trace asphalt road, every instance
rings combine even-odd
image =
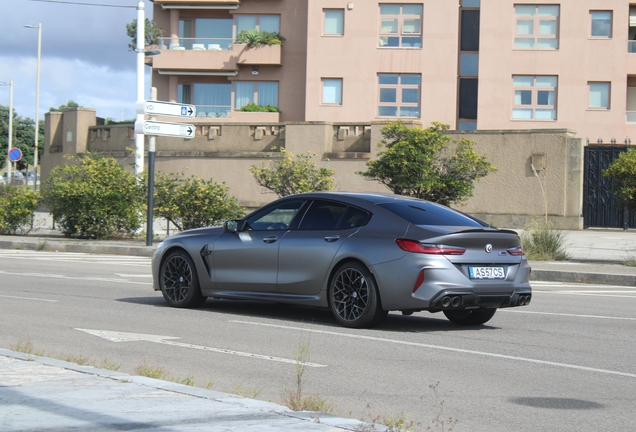
[[[420,313],[409,317],[393,314],[375,330],[350,330],[338,326],[328,310],[248,302],[210,300],[198,311],[167,308],[160,294],[152,291],[149,258],[6,250],[0,252],[0,347],[15,350],[18,344],[32,346],[33,352],[63,359],[88,359],[89,364],[118,363],[121,371],[133,374],[141,364],[166,370],[168,379],[193,380],[196,385],[220,391],[256,395],[260,399],[283,404],[282,392],[296,388],[296,358],[299,348],[307,343],[310,356],[303,378],[304,394],[319,393],[339,415],[369,421],[376,416],[394,416],[403,412],[420,425],[413,430],[440,430],[433,421],[453,419],[443,430],[466,431],[561,431],[636,430],[636,361],[636,288],[534,282],[534,301],[527,307],[499,311],[486,326],[466,329],[455,326],[439,314]]]

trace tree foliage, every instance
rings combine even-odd
[[[145,39],[145,45],[155,45],[159,42],[159,38],[163,36],[163,29],[156,27],[155,22],[146,18],[144,27]],[[131,42],[128,45],[129,50],[133,51],[137,48],[136,44],[137,40],[137,19],[133,19],[131,23],[126,24],[126,31],[127,35],[131,38]]]
[[[39,193],[31,191],[28,188],[5,185],[0,186],[0,233],[5,234],[14,234],[28,226],[32,219],[39,200]]]
[[[335,174],[335,170],[324,168],[317,168],[315,163],[311,158],[313,153],[295,155],[283,148],[280,149],[281,157],[274,159],[270,162],[270,167],[261,167],[251,166],[250,171],[259,185],[274,192],[280,197],[299,193],[329,190],[335,190],[333,175]]]
[[[623,208],[627,208],[631,212],[636,211],[636,149],[632,148],[625,152],[621,153],[602,174],[606,177],[611,177],[614,181],[613,190],[617,198],[619,203]]]
[[[63,104],[56,108],[52,107],[49,110],[49,112],[62,112],[65,110],[73,108],[83,108],[79,104],[72,100],[67,100],[65,104]]]
[[[113,158],[107,158],[88,152],[84,157],[71,157],[72,164],[58,165],[53,169],[43,185],[43,200],[49,205],[52,216],[66,236],[86,238],[110,238],[123,235],[132,235],[141,225],[142,214],[145,204],[145,188],[142,182],[138,182],[133,174],[127,171]]]
[[[22,159],[15,164],[18,171],[25,171],[28,165],[33,165],[33,160],[35,136],[35,123],[33,119],[17,115],[14,109],[13,116],[13,125],[12,147],[20,148],[23,155]],[[9,106],[0,105],[0,149],[5,149],[0,151],[0,167],[5,166],[7,159],[9,120],[8,114],[9,110]],[[41,155],[44,137],[44,121],[39,121],[38,144],[38,154]]]
[[[229,195],[229,188],[223,184],[216,183],[212,180],[204,180],[193,177],[185,178],[183,174],[172,174],[166,175],[159,173],[155,179],[154,212],[157,216],[162,217],[170,221],[180,230],[185,230],[222,224],[226,220],[239,218],[244,215],[244,209],[238,204],[238,200],[234,197]]]
[[[387,149],[378,154],[378,159],[367,162],[367,171],[357,173],[369,179],[378,181],[386,186],[394,193],[428,200],[446,205],[463,201],[472,196],[475,181],[496,170],[483,156],[479,156],[473,149],[474,142],[466,139],[454,141],[445,133],[450,126],[435,122],[427,130],[419,127],[410,128],[399,121],[388,123],[382,130],[383,139],[379,145]]]

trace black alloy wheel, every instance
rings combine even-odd
[[[160,285],[163,296],[166,301],[170,306],[180,308],[195,308],[202,305],[206,299],[201,293],[199,283],[194,264],[189,255],[182,251],[173,251],[164,260],[161,266],[160,273]]]
[[[497,309],[495,308],[483,308],[485,309],[465,310],[444,310],[443,312],[448,319],[455,324],[465,326],[481,325],[489,321],[494,315]]]
[[[355,328],[371,327],[375,325],[388,313],[382,309],[378,293],[373,276],[365,266],[357,262],[347,262],[338,268],[331,279],[329,293],[329,303],[333,314],[337,321],[344,326]]]

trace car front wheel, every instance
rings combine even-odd
[[[449,320],[455,324],[465,326],[481,325],[489,321],[494,315],[496,311],[496,308],[483,308],[485,309],[465,310],[445,310],[444,313]]]
[[[202,305],[206,299],[201,293],[199,283],[194,264],[189,255],[182,251],[174,251],[169,254],[162,263],[160,271],[160,285],[163,296],[166,301],[170,306],[180,308],[195,308]]]
[[[375,325],[388,313],[382,309],[376,285],[372,275],[364,265],[356,262],[350,262],[342,265],[336,270],[331,280],[329,290],[329,303],[333,314],[337,321],[343,326],[355,328],[371,327]]]

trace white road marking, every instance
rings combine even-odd
[[[628,317],[622,317],[600,316],[591,315],[575,314],[556,313],[520,310],[512,310],[507,308],[505,309],[501,309],[497,312],[514,313],[536,314],[543,315],[550,315],[571,317],[590,318],[604,319],[617,320],[623,320],[636,321],[636,318]]]
[[[139,278],[152,277],[152,274],[122,274],[116,273],[114,274],[123,278],[129,277],[134,278]]]
[[[0,295],[0,297],[7,298],[19,299],[24,300],[42,301],[45,302],[58,302],[58,300],[53,300],[37,298],[23,297],[16,296]]]
[[[438,350],[489,357],[552,366],[563,368],[614,375],[632,378],[636,378],[636,374],[588,367],[557,362],[493,353],[443,346],[382,338],[370,336],[304,328],[237,320],[230,320],[229,322],[252,325],[315,333],[356,339],[360,339],[402,345],[413,346]]]
[[[143,341],[188,348],[195,349],[252,358],[294,364],[299,364],[310,367],[327,367],[327,365],[307,362],[302,362],[298,363],[297,360],[236,351],[232,350],[195,345],[171,341],[170,339],[181,339],[178,337],[166,336],[110,331],[85,329],[75,328],[77,330],[115,342],[130,342]]]
[[[0,269],[0,274],[19,276],[36,277],[59,279],[79,280],[92,281],[109,282],[122,283],[133,284],[148,285],[152,285],[152,282],[147,282],[129,281],[124,279],[114,278],[85,277],[75,277],[57,274],[35,273],[31,272],[27,273],[12,272],[2,271]]]

